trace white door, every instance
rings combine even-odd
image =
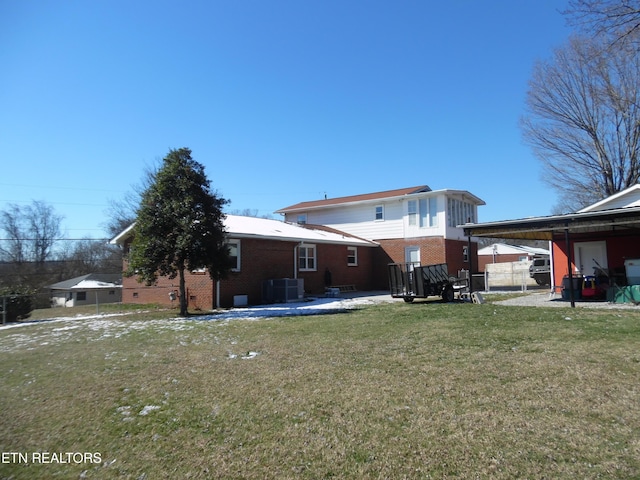
[[[608,269],[606,250],[606,241],[600,241],[598,242],[576,242],[574,245],[574,261],[579,273],[583,275],[593,275],[596,268]]]
[[[420,265],[420,247],[405,247],[405,262],[412,266],[416,266]]]

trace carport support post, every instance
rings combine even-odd
[[[572,263],[570,243],[568,224],[565,224],[565,241],[567,252],[567,261],[568,275],[570,296],[571,308],[575,308],[575,299],[573,286]]]
[[[472,272],[473,272],[473,261],[472,249],[471,236],[467,236],[468,242],[468,247],[467,245],[468,252],[469,274],[468,273],[469,287],[469,295],[474,292],[473,291],[473,282],[472,280],[473,276]]]

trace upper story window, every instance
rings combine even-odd
[[[315,245],[303,245],[298,247],[299,269],[301,271],[315,271],[317,262],[316,261],[316,250]]]
[[[347,265],[350,266],[356,266],[358,265],[357,252],[357,247],[347,247]]]
[[[414,200],[408,201],[408,224],[414,226],[419,224],[420,228],[429,227],[438,227],[437,206],[437,199],[433,198],[425,198],[418,201]]]
[[[409,201],[408,202],[408,224],[413,226],[417,225],[417,203],[415,200],[411,200]]]
[[[447,223],[449,227],[456,227],[457,225],[461,225],[465,223],[476,223],[476,206],[470,203],[448,197],[447,202],[447,215],[448,221]]]
[[[379,205],[375,207],[375,219],[376,221],[380,221],[384,220],[384,207],[383,205]]]
[[[297,217],[297,223],[303,225],[307,224],[307,214],[305,213],[301,214],[298,214]]]

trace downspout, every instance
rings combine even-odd
[[[298,245],[294,246],[294,252],[293,250],[294,255],[293,264],[294,269],[293,276],[294,279],[297,279],[297,273],[298,269],[297,267],[298,249],[301,244],[300,242]]]
[[[219,309],[221,304],[220,303],[220,280],[216,280],[215,286],[216,292],[215,290],[216,302],[216,308]]]

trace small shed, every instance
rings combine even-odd
[[[122,274],[112,274],[92,273],[49,285],[51,302],[52,307],[71,307],[83,305],[90,305],[121,302],[122,298]]]

